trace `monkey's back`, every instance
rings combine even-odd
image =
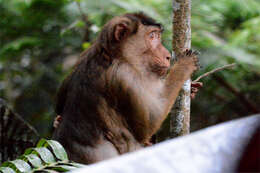
[[[91,147],[95,148],[98,143],[107,141],[113,145],[119,154],[121,154],[129,151],[129,144],[126,142],[131,139],[134,143],[132,148],[136,148],[136,144],[139,146],[130,132],[126,121],[123,115],[121,115],[118,106],[118,102],[119,102],[111,91],[108,85],[107,72],[113,63],[103,59],[105,57],[95,56],[93,57],[89,56],[90,52],[83,57],[75,67],[71,74],[65,79],[58,93],[56,112],[57,114],[62,116],[62,120],[58,127],[54,133],[53,138],[61,143],[65,148],[69,154],[75,152],[79,155],[84,151],[80,151],[79,146]],[[109,80],[112,80],[113,76],[109,76]],[[75,145],[79,145],[77,149],[75,149]]]

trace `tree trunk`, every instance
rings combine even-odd
[[[182,52],[186,49],[190,49],[191,45],[191,29],[190,25],[191,13],[191,0],[173,0],[173,42],[172,40],[173,51],[177,60],[183,57],[180,57],[181,52]],[[190,99],[191,81],[189,78],[184,84],[175,102],[175,104],[170,114],[170,137],[182,136],[189,133],[190,129]]]

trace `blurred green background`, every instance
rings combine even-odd
[[[165,46],[171,51],[172,1],[168,0],[70,0],[0,0],[0,97],[6,100],[9,106],[37,129],[42,136],[50,137],[52,129],[52,122],[55,116],[54,109],[56,92],[63,79],[68,75],[78,58],[80,53],[91,45],[104,24],[113,17],[126,12],[142,11],[161,22],[165,28],[163,37]],[[201,51],[201,63],[203,67],[193,78],[212,69],[233,62],[237,63],[236,69],[223,71],[203,79],[204,87],[200,91],[195,100],[192,101],[191,118],[191,131],[196,130],[225,121],[259,112],[260,108],[260,8],[260,0],[192,0],[192,48]]]

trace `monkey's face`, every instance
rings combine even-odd
[[[158,26],[148,25],[144,25],[140,23],[139,22],[137,32],[126,38],[122,44],[122,49],[123,57],[125,58],[132,64],[141,66],[141,68],[157,74],[157,75],[162,76],[166,74],[170,66],[170,61],[171,55],[167,49],[162,45],[161,41],[161,37],[162,29]]]
[[[162,29],[158,27],[154,26],[147,26],[147,27],[144,38],[145,39],[145,43],[147,47],[147,49],[144,55],[148,61],[149,62],[149,66],[152,72],[154,72],[160,76],[162,76],[166,74],[170,66],[170,63],[171,55],[167,49],[162,45],[161,40]]]

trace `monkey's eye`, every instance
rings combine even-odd
[[[149,38],[152,39],[156,38],[156,33],[155,32],[151,32],[149,35]]]

